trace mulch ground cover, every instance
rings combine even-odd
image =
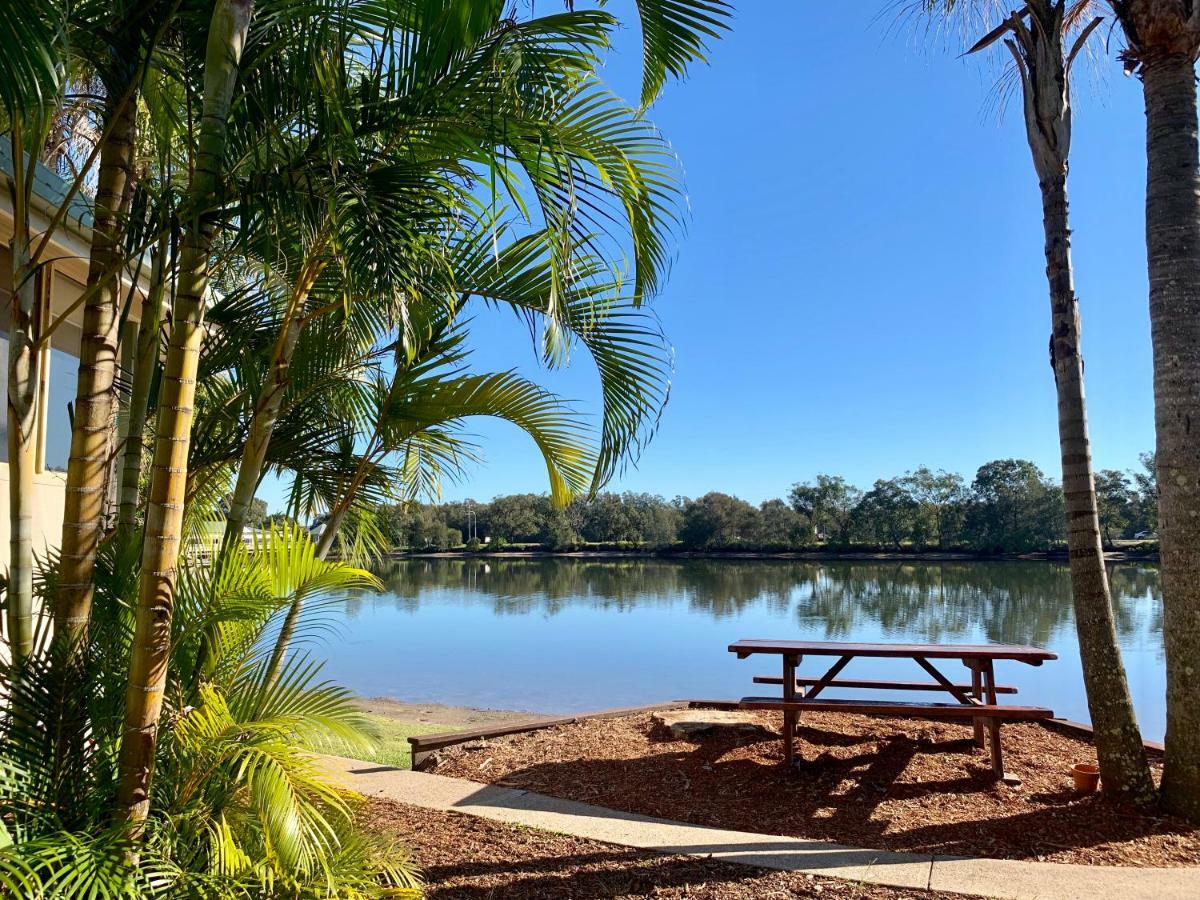
[[[692,900],[729,900],[813,897],[874,900],[952,900],[952,895],[875,887],[793,873],[784,873],[690,857],[662,855],[544,831],[498,823],[458,813],[439,812],[381,800],[371,800],[364,813],[367,824],[403,842],[424,874],[429,900],[483,900],[490,897],[511,900],[590,900],[594,898],[688,898]]]
[[[903,851],[1128,866],[1200,865],[1200,829],[1162,814],[1121,808],[1100,795],[1080,796],[1072,789],[1071,764],[1096,761],[1092,744],[1033,723],[1005,725],[1002,733],[1007,773],[1022,780],[1016,788],[993,779],[986,752],[973,745],[970,726],[814,712],[803,715],[797,745],[805,762],[794,772],[783,767],[780,739],[748,739],[726,731],[701,740],[678,741],[654,728],[649,714],[582,722],[443,751],[434,769],[439,774],[516,787],[616,809],[706,825]],[[780,713],[757,713],[758,722],[776,731],[783,725]]]

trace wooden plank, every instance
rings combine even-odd
[[[829,688],[911,691],[945,691],[943,685],[933,682],[919,682],[855,679],[836,679],[825,686]],[[753,677],[753,683],[781,685],[782,678],[778,676],[761,675]],[[1018,694],[1018,688],[1010,685],[996,685],[997,694]],[[817,683],[819,679],[810,677],[798,677],[796,680],[797,686],[810,686]],[[955,684],[956,688],[966,691],[972,690],[972,685],[964,684]]]
[[[970,706],[959,704],[913,703],[898,701],[852,700],[809,700],[801,698],[789,703],[776,697],[743,697],[739,705],[746,709],[764,709],[785,711],[792,707],[798,712],[803,710],[853,713],[858,714],[918,718],[962,718],[969,719],[977,717],[1004,720],[1030,720],[1049,719],[1053,717],[1053,711],[1047,708],[997,705]]]
[[[760,639],[743,639],[729,645],[728,650],[742,658],[758,653],[838,656],[845,655],[871,657],[896,658],[919,656],[947,659],[1003,659],[1019,661],[1034,665],[1058,658],[1056,653],[1036,647],[998,644],[979,645],[862,643],[795,641]]]
[[[812,699],[819,695],[840,672],[853,658],[851,655],[843,655],[836,661],[818,681],[816,681],[811,690],[804,692],[804,699]],[[794,681],[794,670],[792,676]]]
[[[961,703],[968,705],[980,705],[981,701],[972,696],[968,692],[961,690],[953,684],[934,666],[924,656],[913,656],[914,661],[933,677],[941,686]],[[994,697],[991,703],[995,702]]]
[[[1090,741],[1094,739],[1094,731],[1091,725],[1061,718],[1053,718],[1043,723],[1044,726],[1056,731],[1077,737],[1084,738]],[[1165,752],[1165,745],[1161,742],[1144,740],[1143,744],[1146,750],[1159,756]]]

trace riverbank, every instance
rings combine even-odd
[[[1060,550],[1023,553],[986,553],[958,550],[833,549],[777,551],[639,549],[585,549],[555,550],[522,548],[478,551],[450,550],[424,552],[394,551],[388,555],[388,559],[528,559],[549,558],[572,559],[694,559],[820,561],[992,562],[1000,561],[1047,561],[1065,563],[1069,561],[1067,550]],[[1104,551],[1105,561],[1159,563],[1159,553],[1156,546],[1151,549],[1117,549]]]
[[[403,768],[410,767],[411,761],[408,738],[412,736],[450,731],[467,731],[551,719],[551,715],[526,711],[490,709],[440,704],[411,703],[384,697],[356,698],[355,704],[368,718],[378,736],[378,749],[372,753],[361,754],[366,761]]]

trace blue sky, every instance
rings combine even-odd
[[[925,46],[887,10],[893,0],[824,4],[776,0],[740,0],[733,30],[685,83],[671,85],[651,114],[684,162],[692,217],[669,282],[654,304],[677,352],[672,396],[654,442],[611,488],[695,496],[717,488],[758,503],[822,472],[838,473],[863,486],[921,464],[967,473],[989,459],[1021,455],[1058,476],[1055,396],[1047,355],[1049,328],[1038,189],[1017,109],[1000,119],[993,106],[996,68],[976,59],[959,60],[957,38]],[[1152,386],[1143,235],[1144,135],[1140,85],[1109,59],[1079,73],[1070,188],[1094,455],[1098,468],[1129,468],[1153,445]],[[589,409],[598,409],[594,370],[581,353],[567,372],[541,372],[528,332],[504,316],[480,313],[475,323],[475,369],[520,368]],[[546,474],[531,443],[511,426],[477,420],[470,425],[487,459],[444,493],[450,499],[546,489]],[[623,32],[603,75],[626,97],[637,97],[639,34]],[[277,508],[277,490],[263,492]]]

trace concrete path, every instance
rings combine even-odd
[[[826,842],[711,828],[617,811],[540,794],[329,756],[327,766],[350,788],[365,795],[382,797],[421,807],[463,813],[644,850],[708,857],[728,862],[912,889],[928,889],[986,897],[1055,900],[1118,897],[1122,900],[1194,900],[1200,896],[1200,868],[1149,869],[1077,865],[901,853],[855,848]]]

